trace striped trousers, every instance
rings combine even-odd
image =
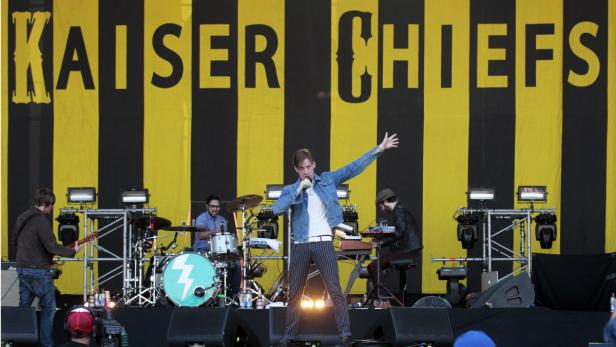
[[[285,332],[285,339],[291,339],[299,333],[299,327],[301,311],[300,305],[303,292],[309,271],[311,260],[315,263],[320,272],[327,290],[333,302],[334,306],[335,319],[340,336],[351,336],[349,315],[345,298],[342,293],[339,280],[339,275],[337,263],[337,257],[331,241],[321,241],[296,244],[291,244],[291,257],[288,276],[289,280],[289,290]]]

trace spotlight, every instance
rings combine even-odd
[[[319,299],[314,302],[314,307],[317,309],[323,309],[325,306],[325,301],[323,299]]]
[[[314,302],[312,299],[308,298],[309,299],[302,299],[301,306],[304,309],[312,309],[314,306]]]
[[[519,186],[517,194],[518,200],[519,201],[536,202],[534,201],[543,202],[547,202],[547,190],[546,186]]]
[[[62,213],[55,219],[59,222],[58,229],[58,238],[62,243],[65,246],[77,241],[79,237],[79,223],[80,219],[76,214],[72,213]]]
[[[437,272],[439,280],[447,280],[447,299],[451,305],[457,305],[461,303],[465,297],[469,290],[461,283],[458,281],[465,279],[468,275],[468,269],[463,267],[441,267]]]
[[[94,203],[96,200],[96,187],[82,187],[78,188],[70,187],[67,190],[67,201],[69,204],[74,203]]]
[[[267,184],[266,187],[265,195],[267,200],[276,200],[280,197],[282,190],[285,186],[282,184]]]
[[[342,184],[338,186],[337,186],[336,190],[338,199],[349,199],[350,195],[349,185],[347,184]]]
[[[557,218],[555,214],[547,213],[541,213],[535,217],[536,228],[535,229],[536,240],[539,241],[542,249],[551,249],[553,241],[557,240],[557,229],[556,224]]]
[[[132,190],[123,191],[121,195],[121,202],[126,205],[138,205],[147,204],[149,201],[149,193],[148,189],[130,189]]]
[[[271,206],[267,205],[260,205],[258,208],[257,219],[258,237],[274,239],[277,239],[278,235],[278,217],[274,214]]]
[[[353,205],[342,205],[343,220],[345,224],[353,228],[352,231],[347,232],[347,234],[354,235],[358,235],[359,231],[357,205],[353,204]]]
[[[477,225],[480,219],[478,214],[466,213],[457,216],[456,219],[458,221],[457,232],[457,237],[461,244],[464,249],[469,249],[473,247],[473,243],[478,240],[478,236]]]
[[[468,193],[468,199],[471,201],[490,201],[495,199],[495,190],[492,188],[484,188],[482,187],[478,188],[474,188],[470,187]]]

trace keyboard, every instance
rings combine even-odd
[[[395,228],[394,226],[382,225],[378,225],[374,226],[370,226],[368,227],[368,231],[364,232],[360,232],[363,237],[373,237],[371,238],[380,237],[384,237],[393,236],[395,232]]]

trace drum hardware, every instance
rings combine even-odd
[[[202,227],[185,225],[181,225],[177,226],[169,226],[161,228],[161,230],[179,232],[197,232],[206,231],[206,229]]]
[[[146,215],[135,218],[132,222],[136,228],[144,229],[149,228],[153,230],[159,230],[162,228],[171,226],[171,222],[167,219],[153,215]]]
[[[251,211],[251,215],[249,218],[247,211],[256,206],[264,199],[259,195],[244,195],[246,196],[241,196],[229,202],[227,206],[227,210],[233,213],[241,211],[242,217],[242,227],[241,225],[242,235],[243,265],[241,269],[242,273],[241,280],[241,290],[238,296],[240,308],[248,308],[248,306],[252,307],[252,301],[258,298],[264,300],[268,301],[264,296],[262,290],[254,280],[255,279],[248,279],[248,269],[250,260],[250,248],[247,246],[250,239],[250,234],[252,230],[250,227],[250,221],[254,216]]]
[[[124,305],[136,304],[140,306],[154,305],[160,301],[164,301],[164,297],[160,294],[161,290],[159,285],[161,274],[158,270],[160,263],[165,261],[165,254],[168,249],[174,248],[177,240],[177,232],[173,239],[168,245],[159,247],[157,241],[158,240],[157,231],[163,228],[171,226],[171,222],[167,219],[153,215],[142,215],[131,219],[131,226],[138,230],[144,231],[135,233],[136,239],[132,248],[132,268],[127,269],[130,278],[126,281],[133,284],[129,290],[129,294],[124,299]],[[150,259],[147,259],[145,253],[152,249],[152,255]],[[144,271],[145,262],[150,262],[150,267],[148,271]]]

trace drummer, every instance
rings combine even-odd
[[[195,226],[205,228],[206,231],[197,232],[193,248],[194,252],[202,252],[209,253],[210,249],[209,239],[212,236],[219,233],[227,233],[227,220],[219,214],[221,207],[221,200],[219,196],[211,193],[206,199],[207,211],[200,214],[196,219]],[[231,285],[231,289],[234,294],[239,292],[241,271],[239,268],[239,258],[236,262],[234,267],[230,270],[228,279]]]

